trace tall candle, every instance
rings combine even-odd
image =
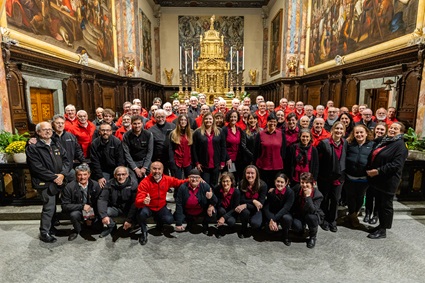
[[[242,72],[244,69],[244,47],[243,45],[242,54]]]
[[[236,56],[237,54],[236,58],[237,70],[237,74],[239,74],[239,52],[237,49]]]
[[[187,74],[187,52],[185,49],[185,74]]]
[[[233,70],[233,55],[232,57],[233,53],[233,48],[232,46],[230,52],[231,66],[231,70]]]
[[[194,68],[194,56],[193,51],[193,47],[192,45],[191,52],[191,60],[192,58],[191,62],[192,64],[191,63],[192,67],[191,65],[192,68],[192,72]]]
[[[180,45],[179,50],[179,70],[182,70],[182,48]]]

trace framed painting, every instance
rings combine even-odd
[[[307,37],[308,43],[308,56],[307,65],[314,70],[322,69],[340,63],[336,58],[343,58],[345,63],[379,54],[383,54],[391,49],[405,46],[415,29],[422,29],[422,24],[417,25],[423,21],[424,0],[414,0],[346,1],[333,1],[311,0],[309,9],[310,13],[307,25],[310,27]]]
[[[152,38],[151,23],[149,19],[144,12],[140,9],[141,24],[139,30],[140,45],[142,49],[140,53],[141,55],[140,61],[141,63],[141,70],[147,73],[152,74]]]
[[[270,32],[271,32],[270,40],[269,69],[269,76],[273,76],[277,74],[281,71],[281,61],[282,39],[282,23],[283,11],[284,10],[280,9],[271,22]]]
[[[24,1],[12,0],[0,0],[0,2],[5,1],[5,11],[7,23],[8,37],[18,40],[20,46],[46,53],[47,52],[51,55],[72,61],[79,61],[81,55],[87,54],[90,59],[89,66],[116,73],[116,34],[114,14],[115,4],[114,0],[101,1],[97,0],[75,1],[69,1],[59,2],[55,0],[45,0],[41,1],[35,0]]]

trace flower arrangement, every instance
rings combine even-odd
[[[24,141],[15,141],[11,143],[6,147],[5,152],[9,154],[20,153],[26,152],[25,151],[26,142]]]
[[[4,152],[8,145],[15,141],[24,141],[24,142],[28,140],[30,136],[28,132],[27,132],[23,134],[19,134],[17,130],[14,130],[17,132],[14,134],[3,130],[1,131],[0,132],[0,152]]]

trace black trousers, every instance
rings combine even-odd
[[[203,167],[202,170],[203,170],[201,173],[201,178],[213,188],[218,184],[219,172],[219,168],[210,168],[210,169]]]
[[[149,217],[153,216],[156,223],[162,224],[166,224],[170,225],[174,222],[174,218],[171,212],[167,207],[167,206],[162,207],[159,211],[152,211],[149,207],[145,207],[139,210],[138,216],[138,220],[141,227],[142,232],[147,232],[147,228],[146,221]]]
[[[48,234],[50,230],[53,225],[53,218],[56,211],[56,194],[53,194],[49,188],[45,189],[43,189],[40,193],[41,199],[43,203],[40,225],[40,233],[43,235]]]
[[[381,192],[377,190],[376,191],[376,204],[378,208],[379,226],[384,229],[390,229],[392,226],[394,211],[393,207],[393,203],[394,195]]]
[[[353,182],[348,179],[347,178],[344,184],[344,189],[346,193],[346,199],[348,207],[349,214],[355,213],[359,212],[363,204],[365,193],[369,185],[367,182]]]
[[[373,186],[369,186],[367,189],[366,193],[365,210],[366,214],[372,215],[373,213],[373,216],[377,216],[378,214],[378,208],[376,204],[376,199],[375,194],[376,196],[376,191],[374,187]]]
[[[321,204],[321,208],[325,215],[325,219],[329,224],[336,225],[337,213],[338,205],[341,195],[342,188],[343,184],[338,185],[334,185],[330,182],[318,181],[318,188],[323,195],[323,200]]]
[[[233,227],[234,226],[236,222],[237,214],[236,212],[233,212],[231,216],[226,219],[225,222],[229,227]],[[217,210],[217,220],[219,219],[227,213],[227,212],[224,207],[219,207]]]
[[[261,227],[262,223],[262,211],[257,211],[256,207],[255,209],[250,210],[246,208],[239,213],[240,220],[243,228],[247,228],[248,222],[252,228],[256,229]]]
[[[317,232],[319,223],[319,217],[315,214],[307,214],[303,216],[295,216],[293,219],[292,225],[292,229],[297,232],[302,232],[304,229],[306,225],[307,225],[310,231],[310,236],[315,236]]]

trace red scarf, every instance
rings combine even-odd
[[[280,192],[276,187],[274,191],[277,196],[279,197],[283,197],[286,192],[286,189],[288,188],[284,187]]]
[[[305,197],[304,197],[302,188],[300,188],[299,196],[301,197],[301,209],[303,209],[305,205]],[[315,197],[314,196],[314,187],[313,187],[310,197],[311,198]]]
[[[245,196],[249,199],[258,199],[259,195],[258,192],[255,192],[255,194],[252,190],[252,187],[248,187],[248,189],[246,193],[245,191]]]
[[[230,188],[230,189],[226,195],[223,189],[223,187],[220,191],[223,197],[221,202],[222,206],[226,209],[230,206],[231,200],[233,194],[235,189],[234,188]]]

